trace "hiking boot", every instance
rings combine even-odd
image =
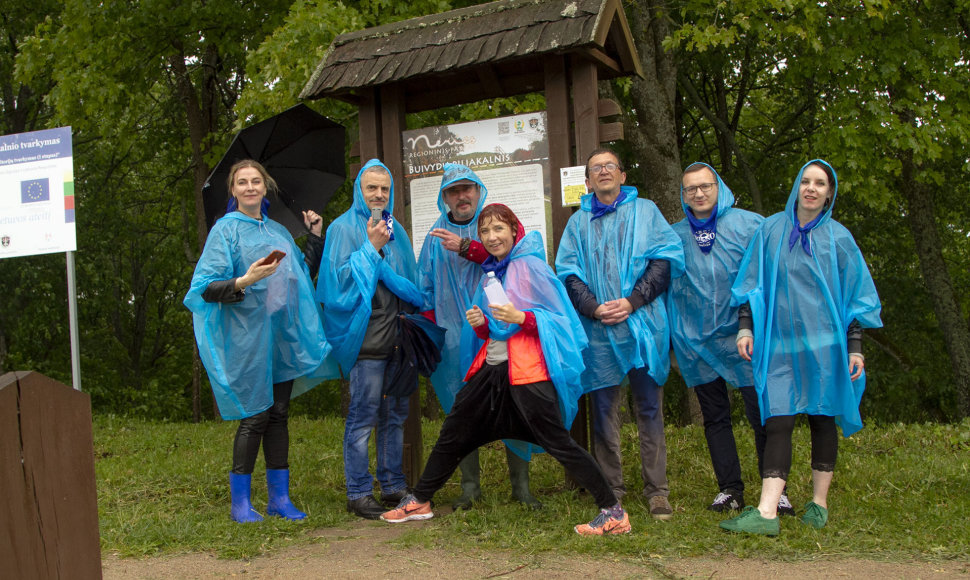
[[[400,502],[396,508],[380,515],[380,519],[390,523],[401,523],[413,520],[424,520],[431,519],[434,515],[432,511],[430,502],[420,502],[411,494],[407,494]]]
[[[714,512],[739,511],[744,507],[743,495],[739,492],[719,492],[707,509]]]
[[[795,516],[796,514],[795,510],[789,500],[786,493],[782,493],[779,499],[777,507],[777,514],[780,516],[784,515],[789,516]]]
[[[727,531],[772,536],[777,536],[780,531],[779,518],[777,517],[770,519],[764,518],[756,507],[752,506],[746,506],[741,514],[733,518],[720,522],[719,526]]]
[[[590,535],[625,534],[630,532],[632,528],[629,522],[629,518],[626,511],[622,509],[622,518],[618,518],[612,515],[612,510],[608,508],[601,510],[600,514],[589,523],[581,524],[574,527],[574,530],[581,535]]]
[[[672,508],[667,497],[658,495],[649,498],[649,502],[650,512],[653,518],[661,520],[669,520],[672,516]]]
[[[802,522],[816,529],[821,529],[826,525],[828,517],[828,510],[825,508],[812,501],[805,505],[805,512],[801,519]]]
[[[396,507],[404,497],[408,495],[409,491],[406,487],[396,492],[387,494],[382,493],[381,498],[381,503],[387,507]]]
[[[366,519],[377,520],[385,510],[384,506],[377,502],[373,495],[369,495],[353,500],[348,500],[347,505],[347,511],[353,513],[358,516]]]

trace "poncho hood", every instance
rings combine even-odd
[[[716,214],[719,218],[735,204],[735,197],[732,191],[722,179],[718,172],[714,168],[707,164],[702,162],[695,162],[688,166],[685,173],[689,170],[702,166],[710,170],[716,178],[718,199],[717,200]],[[685,216],[690,214],[690,207],[686,202],[684,196],[684,189],[681,182],[680,195],[681,206]]]
[[[804,172],[810,165],[815,164],[823,165],[830,170],[834,179],[832,186],[832,193],[831,200],[822,212],[821,217],[815,226],[816,228],[822,225],[831,219],[831,215],[836,199],[838,187],[838,178],[834,169],[825,161],[821,159],[813,159],[804,165],[799,172],[795,180],[786,205],[785,214],[793,226],[795,225],[795,213],[798,201],[798,196],[801,182]]]
[[[392,175],[389,169],[379,159],[371,159],[364,164],[360,170],[355,180],[353,190],[353,201],[352,210],[357,213],[366,217],[370,217],[371,211],[364,199],[361,187],[361,179],[365,172],[374,167],[382,167],[388,176]],[[394,202],[394,196],[395,188],[392,176],[388,202],[384,210],[389,213],[393,214]]]
[[[443,193],[446,188],[458,181],[467,180],[477,184],[480,189],[480,194],[477,207],[471,223],[476,223],[479,215],[484,206],[487,195],[487,189],[484,184],[474,171],[465,165],[454,163],[445,163],[441,184],[439,188],[439,195],[437,204],[444,220],[452,223],[448,219],[449,209],[443,198]]]

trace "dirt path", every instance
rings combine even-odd
[[[970,562],[945,564],[884,562],[850,559],[791,562],[744,560],[732,557],[723,559],[694,558],[684,559],[649,558],[638,560],[568,556],[546,553],[528,555],[500,552],[456,552],[445,549],[404,548],[388,543],[404,532],[402,528],[361,521],[345,528],[317,530],[311,544],[286,549],[249,560],[223,560],[208,554],[192,554],[142,559],[121,559],[113,555],[103,556],[104,580],[127,579],[203,579],[240,577],[256,579],[321,578],[419,578],[423,580],[442,578],[509,578],[513,579],[640,578],[651,579],[688,578],[742,579],[761,578],[774,580],[816,578],[880,579],[913,578],[927,579],[970,578]]]

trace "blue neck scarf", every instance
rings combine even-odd
[[[227,204],[226,213],[229,213],[238,209],[238,204],[237,200],[235,196],[231,196]],[[264,197],[261,203],[261,214],[267,214],[270,203],[268,199]]]
[[[591,208],[592,216],[589,221],[594,220],[616,211],[618,205],[628,196],[626,191],[621,190],[618,196],[611,204],[607,205],[599,201],[598,197],[594,194],[591,200]]]
[[[789,238],[789,249],[792,250],[801,237],[801,246],[807,255],[812,256],[811,246],[810,242],[809,233],[818,223],[825,214],[824,210],[810,222],[804,226],[799,225],[796,206],[794,218],[795,226],[792,231]]]
[[[501,260],[497,260],[495,257],[490,255],[481,265],[482,270],[487,274],[489,272],[494,272],[496,277],[501,281],[504,281],[504,277],[510,261],[512,252],[510,251],[508,255]]]
[[[701,251],[705,254],[711,252],[716,235],[717,208],[714,208],[710,217],[705,220],[701,220],[695,217],[692,210],[685,213],[696,241]]]

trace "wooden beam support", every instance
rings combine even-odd
[[[404,95],[399,84],[383,85],[380,89],[382,135],[382,161],[390,169],[394,184],[395,195],[394,214],[396,221],[410,230],[409,208],[410,202],[407,190],[404,186],[403,173],[403,150],[402,133],[405,127]]]
[[[525,69],[517,71],[509,71],[497,70],[495,74],[500,75],[502,90],[500,94],[485,95],[477,77],[425,79],[413,83],[409,81],[405,87],[406,101],[406,111],[410,113],[480,101],[486,98],[506,97],[543,90],[541,71]]]
[[[362,163],[373,158],[379,158],[381,154],[381,124],[378,98],[375,90],[369,90],[366,94],[362,94],[362,101],[358,108],[359,130],[359,155]]]
[[[612,123],[604,123],[599,125],[599,141],[601,145],[610,142],[622,140],[624,137],[624,127],[622,122],[614,122]]]
[[[599,147],[598,80],[596,65],[584,58],[573,56],[571,60],[571,81],[573,108],[574,131],[576,148],[574,158],[577,166],[585,164],[587,156],[594,150]]]
[[[489,66],[482,66],[475,69],[479,81],[484,90],[481,96],[484,98],[496,98],[504,95],[504,91],[501,79],[497,75],[493,67]]]
[[[584,53],[579,54],[585,54],[592,60],[604,68],[609,70],[604,72],[610,72],[613,74],[607,76],[626,76],[621,64],[609,56],[603,50],[593,47],[595,48],[590,48]]]
[[[551,235],[553,249],[557,251],[562,233],[571,214],[570,208],[562,206],[560,168],[572,166],[572,144],[570,136],[570,119],[568,81],[565,56],[558,55],[548,57],[544,62],[544,84],[546,103],[546,129],[549,146],[550,186],[552,213]]]
[[[620,105],[615,101],[611,99],[598,99],[598,112],[600,118],[608,117],[618,115],[622,112]]]

